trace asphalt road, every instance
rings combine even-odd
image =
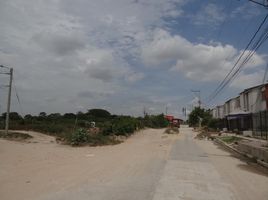
[[[266,170],[252,163],[234,156],[209,141],[202,141],[194,139],[195,134],[190,128],[181,128],[179,135],[163,135],[163,129],[156,130],[148,129],[133,136],[124,143],[114,146],[73,148],[46,142],[43,137],[39,143],[36,139],[34,143],[24,144],[15,142],[0,140],[0,200],[25,199],[50,200],[76,199],[81,200],[87,199],[94,200],[176,200],[253,200],[268,200],[268,178]]]

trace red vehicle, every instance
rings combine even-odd
[[[170,115],[166,115],[165,117],[169,122],[171,126],[178,127],[179,129],[180,125],[180,123],[184,120],[178,119],[180,118],[175,118],[175,117]]]

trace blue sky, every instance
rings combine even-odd
[[[202,99],[206,98],[226,75],[266,14],[268,10],[246,0],[237,1],[233,0],[220,1],[216,0],[97,0],[88,1],[84,0],[55,0],[41,1],[30,0],[24,1],[10,0],[0,2],[0,60],[2,65],[13,67],[15,72],[15,85],[21,101],[21,108],[13,93],[12,110],[23,114],[30,113],[37,114],[43,111],[48,113],[57,112],[61,113],[83,111],[92,108],[104,108],[116,114],[142,115],[144,107],[149,114],[164,113],[167,106],[169,114],[180,116],[183,107],[191,108],[197,102],[190,89],[201,90]],[[207,106],[211,106],[222,103],[227,99],[237,94],[243,89],[260,83],[266,65],[267,47],[265,43],[236,79],[224,91],[220,96]],[[0,112],[4,112],[7,93],[6,89],[0,88]],[[7,84],[7,77],[1,76],[0,85]]]

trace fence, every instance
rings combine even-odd
[[[262,112],[255,113],[252,115],[253,127],[253,137],[264,139],[268,140],[268,111],[260,111]]]

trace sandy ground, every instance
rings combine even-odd
[[[27,199],[48,200],[88,199],[93,200],[168,200],[252,200],[268,200],[268,179],[267,170],[245,160],[235,157],[210,141],[194,139],[195,134],[190,128],[182,128],[179,135],[163,135],[163,129],[156,130],[148,129],[136,134],[123,143],[115,146],[93,147],[85,147],[75,148],[55,143],[54,138],[33,132],[29,133],[35,137],[28,143],[0,140],[0,200]]]
[[[163,135],[163,129],[157,130],[148,129],[134,135],[124,143],[115,146],[93,147],[83,147],[75,148],[54,143],[54,138],[36,133],[29,133],[35,137],[30,143],[25,143],[2,140],[0,140],[0,200],[35,199],[89,199],[93,200],[98,199],[150,199],[153,194],[153,190],[168,157],[171,146],[178,136],[170,135]]]

